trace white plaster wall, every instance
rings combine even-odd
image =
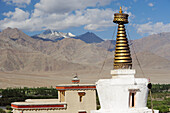
[[[127,79],[123,78],[124,79],[118,78],[114,78],[116,79],[103,79],[98,81],[97,84],[97,89],[99,97],[100,105],[101,105],[101,109],[128,109],[129,107],[129,93],[128,89],[133,86],[134,82],[134,81],[133,77],[132,79],[126,78]]]
[[[99,110],[92,110],[91,113],[152,113],[151,109],[149,109],[146,107],[148,94],[148,87],[147,89],[148,80],[144,78],[134,78],[135,70],[127,69],[120,69],[118,70],[113,70],[111,71],[112,77],[112,79],[100,79],[97,83],[96,81],[96,86],[98,94],[101,107],[101,109]],[[135,107],[131,108],[129,105],[129,99],[130,91],[134,91],[136,92],[135,99]],[[155,113],[158,113],[158,110],[155,110]]]
[[[59,102],[59,99],[26,99],[25,102],[29,102],[33,103],[42,102],[40,103],[47,102]]]
[[[144,78],[136,78],[135,81],[137,84],[137,85],[140,90],[140,91],[136,93],[136,108],[139,108],[146,107],[147,103],[148,93],[148,87],[147,89],[148,80]]]
[[[126,110],[122,109],[118,110],[111,110],[113,111],[109,110],[105,110],[99,109],[101,110],[94,110],[90,112],[93,113],[152,113],[152,110],[147,108],[143,108],[141,109],[137,108],[139,109],[133,108],[132,109],[128,109]],[[154,110],[154,113],[159,113],[159,110]]]

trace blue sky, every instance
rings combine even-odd
[[[129,22],[126,26],[131,37],[131,39],[136,39],[153,34],[164,32],[170,32],[170,12],[169,14],[170,9],[169,4],[170,6],[170,0],[0,0],[0,31],[8,27],[17,28],[23,31],[30,36],[36,34],[40,33],[47,29],[51,29],[56,30],[63,32],[70,32],[76,35],[79,35],[89,31],[89,32],[93,32],[103,39],[111,39],[116,25],[112,22],[114,13],[119,11],[119,7],[122,6],[124,13],[129,13]]]

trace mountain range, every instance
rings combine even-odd
[[[44,36],[48,36],[50,37],[40,37],[44,39],[42,39],[28,36],[20,30],[16,28],[8,28],[0,32],[0,73],[3,72],[31,73],[50,72],[58,73],[59,72],[76,72],[80,71],[91,77],[93,76],[91,74],[97,75],[102,66],[104,66],[103,71],[109,71],[113,66],[113,56],[115,45],[115,40],[103,40],[99,37],[94,34],[88,32],[79,36],[76,36],[70,33],[62,33],[57,31],[53,32],[53,35],[56,35],[56,37],[51,38],[49,34],[52,34],[50,30],[43,33]],[[139,70],[139,63],[143,70],[147,70],[170,70],[170,54],[169,50],[170,46],[170,33],[163,33],[159,34],[156,34],[136,40],[132,40],[130,46],[133,59],[133,68]],[[55,41],[58,36],[64,37],[63,39]],[[41,34],[36,36],[43,36]],[[43,40],[47,38],[49,40]],[[157,74],[158,72],[154,73]]]
[[[47,29],[49,30],[45,30],[43,33],[32,36],[32,38],[39,39],[45,41],[51,41],[55,42],[59,40],[61,40],[65,38],[70,38],[77,37],[71,33],[63,33],[58,31]]]
[[[105,41],[93,33],[92,32],[88,32],[84,34],[77,36],[69,32],[70,33],[65,33],[53,30],[47,29],[49,30],[45,30],[43,33],[32,36],[32,38],[41,40],[46,41],[50,41],[55,42],[66,38],[70,38],[79,39],[87,43],[99,43],[103,41]]]
[[[24,70],[25,71],[53,71],[70,68],[69,66],[76,65],[72,67],[79,69],[80,68],[84,69],[92,66],[96,68],[100,66],[104,60],[107,53],[108,54],[107,59],[113,60],[113,54],[111,50],[113,50],[115,46],[115,41],[107,40],[100,40],[101,38],[92,33],[86,33],[77,37],[70,33],[63,33],[56,31],[47,30],[38,36],[44,36],[40,38],[55,40],[61,36],[66,37],[61,40],[55,41],[46,41],[36,38],[32,38],[16,28],[12,29],[13,28],[7,28],[0,33],[0,71],[13,71],[15,70],[20,71]],[[131,41],[131,46],[132,56],[135,56],[133,49],[134,48],[136,53],[140,60],[144,68],[170,68],[169,65],[170,55],[169,51],[170,43],[170,33],[162,33],[158,34]],[[56,38],[49,37],[53,35],[50,34],[56,35]],[[73,35],[77,38],[72,38]],[[111,66],[113,61],[110,61]],[[89,37],[89,41],[87,41]],[[147,62],[150,61],[150,63]]]
[[[96,63],[101,61],[99,60],[103,60],[104,56],[102,54],[106,54],[106,50],[103,48],[92,45],[87,44],[79,39],[69,38],[65,38],[61,40],[56,42],[50,41],[46,41],[38,39],[32,38],[27,35],[21,31],[15,28],[14,29],[10,28],[7,28],[0,33],[0,68],[1,71],[16,71],[14,70],[21,71],[52,71],[68,69],[68,68],[85,69],[89,67],[90,66],[85,66],[90,63],[91,64]]]

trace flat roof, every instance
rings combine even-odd
[[[58,84],[60,85],[56,85],[59,86],[97,86],[94,84]]]
[[[15,102],[11,103],[11,107],[13,108],[20,109],[28,109],[41,108],[39,109],[48,108],[66,108],[66,104],[67,106],[66,102],[48,102],[50,101],[46,102],[45,101],[41,102],[32,102],[34,103],[30,102]]]
[[[92,90],[96,89],[96,85],[94,84],[59,84],[61,85],[57,85],[56,88],[58,90]]]

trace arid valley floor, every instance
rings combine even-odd
[[[70,84],[73,76],[71,71],[61,71],[59,72],[55,72],[45,73],[41,72],[33,73],[26,73],[22,72],[18,73],[16,72],[0,72],[0,88],[15,87],[54,87],[59,84]],[[86,70],[88,71],[81,71],[77,72],[81,81],[81,83],[95,83],[98,79],[102,79],[111,78],[110,71],[111,70],[104,70],[99,76],[99,71],[101,70],[94,70],[90,71]],[[170,70],[158,70],[160,69],[154,70],[146,70],[146,69],[142,71],[144,71],[145,75],[146,78],[150,78],[152,83],[164,83],[162,84],[170,83],[170,75],[169,77]],[[140,70],[137,70],[136,78],[137,77],[144,77]]]

